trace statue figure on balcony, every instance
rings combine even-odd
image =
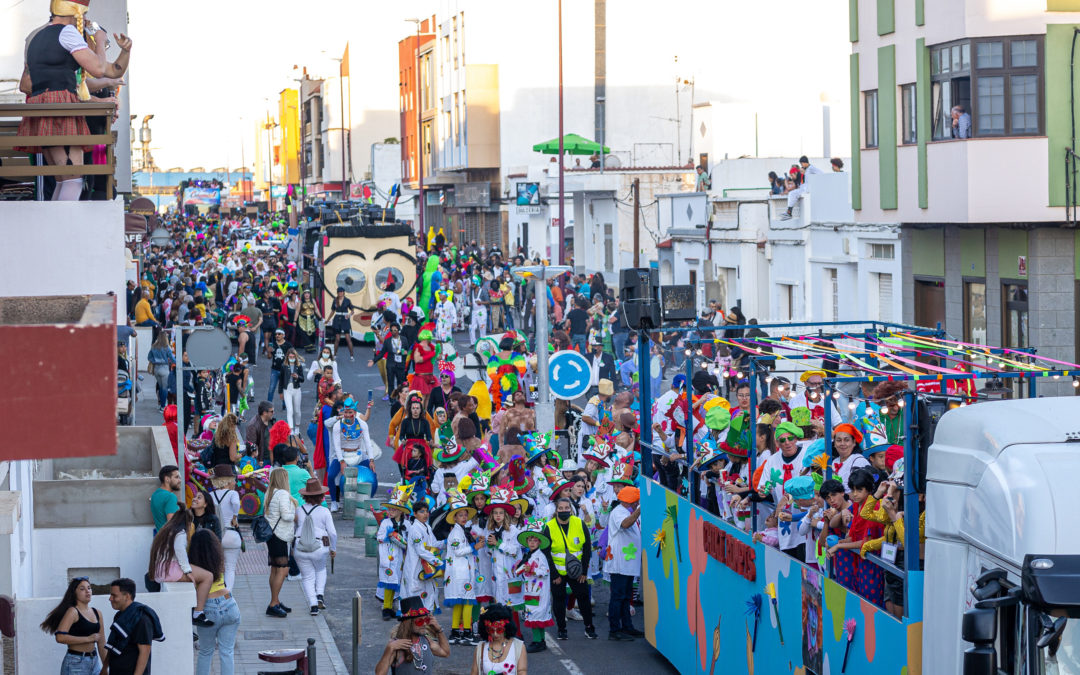
[[[114,63],[109,63],[105,52],[109,44],[108,33],[94,22],[87,22],[86,15],[90,0],[52,0],[50,6],[50,22],[36,31],[27,38],[26,62],[20,82],[20,91],[27,94],[27,104],[67,104],[89,101],[91,84],[99,84],[88,78],[108,78],[114,80],[122,77],[127,68],[132,42],[125,34],[114,35],[120,54]],[[43,154],[47,163],[54,166],[80,166],[84,164],[83,152],[92,152],[95,146],[51,145],[40,138],[50,136],[90,136],[86,116],[25,116],[20,125],[17,135],[38,139],[15,149],[23,152]],[[53,200],[79,200],[83,188],[82,175],[74,169],[69,169],[58,180]]]

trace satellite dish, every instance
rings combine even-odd
[[[612,154],[607,154],[604,158],[605,167],[617,168],[621,167],[621,160],[616,156]]]

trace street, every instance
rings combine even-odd
[[[381,619],[381,602],[374,597],[377,579],[377,557],[365,557],[363,541],[353,537],[353,521],[344,519],[339,511],[334,517],[339,539],[333,574],[328,576],[326,598],[328,609],[323,613],[342,658],[352,668],[352,598],[360,593],[362,622],[358,673],[370,673],[381,655],[393,623]],[[585,639],[583,622],[568,621],[569,641],[556,641],[554,627],[547,629],[548,651],[530,655],[530,665],[535,673],[558,673],[564,670],[572,674],[639,673],[660,674],[677,672],[643,637],[627,643],[607,641],[607,584],[601,583],[594,587],[597,641]],[[350,361],[346,347],[339,355],[338,366],[345,390],[363,403],[368,389],[373,390],[375,403],[368,425],[384,453],[376,463],[381,494],[400,477],[385,443],[386,430],[390,419],[388,402],[382,400],[382,383],[377,370],[366,366],[373,350],[368,346],[356,346],[356,361]],[[137,415],[139,424],[148,425],[159,423],[161,416],[156,409],[153,378],[144,374]],[[451,655],[445,664],[440,664],[439,673],[468,673],[474,648],[451,645]],[[257,396],[265,395],[269,382],[269,361],[261,357],[253,371]],[[311,381],[303,389],[303,409],[308,410],[314,405],[315,389]],[[464,354],[468,348],[463,332],[455,336],[459,354]],[[643,629],[642,607],[635,607],[635,624]],[[449,612],[437,617],[449,633]],[[276,418],[281,418],[282,404],[279,398],[274,401]],[[459,380],[459,386],[465,391],[471,383]],[[255,415],[249,409],[245,423]],[[263,548],[252,542],[249,546]]]

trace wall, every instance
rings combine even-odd
[[[0,594],[17,598],[30,597],[33,593],[35,574],[32,535],[34,525],[32,504],[33,494],[33,476],[36,462],[31,459],[6,463],[8,483],[3,487],[10,492],[4,492],[5,519],[0,530],[0,569],[8,569],[8,574],[0,574]]]
[[[113,292],[116,296],[117,316],[127,315],[122,201],[118,199],[111,202],[0,202],[0,222],[5,224],[6,236],[0,251],[0,294],[7,296],[28,296],[103,293]]]
[[[194,671],[194,654],[190,616],[190,607],[194,606],[195,598],[194,586],[188,584],[168,584],[172,588],[160,593],[137,593],[136,600],[152,608],[160,619],[165,641],[152,643],[151,662],[154,672],[189,673]],[[16,639],[16,670],[20,673],[33,673],[52,672],[63,659],[64,648],[55,642],[55,638],[38,629],[38,624],[61,599],[62,592],[51,596],[26,599],[16,603],[16,624],[18,628]],[[101,612],[105,625],[111,625],[115,612],[110,605],[107,595],[94,596],[91,606]],[[136,580],[137,587],[142,588],[141,575]]]
[[[808,665],[818,672],[838,673],[847,653],[849,673],[900,672],[907,663],[908,672],[921,672],[921,620],[896,620],[833,581],[828,580],[774,548],[753,542],[750,536],[654,483],[647,479],[641,490],[642,571],[641,590],[644,602],[644,629],[647,639],[682,673],[712,672],[719,662],[725,674],[806,672]],[[746,618],[746,606],[755,594],[765,597],[759,622]],[[818,664],[807,658],[806,635],[819,637]],[[907,583],[917,598],[922,591],[922,572],[912,572]],[[853,643],[849,646],[843,630],[846,620],[856,621]],[[812,612],[820,618],[817,631],[807,631],[804,617]],[[765,591],[767,584],[773,584],[778,602],[771,606]],[[664,534],[660,544],[652,533]]]

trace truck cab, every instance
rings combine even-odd
[[[973,675],[1080,674],[1080,528],[1077,521],[1080,492],[1080,398],[1055,397],[982,403],[958,408],[944,414],[937,425],[926,468],[926,519],[923,651],[923,672]]]

